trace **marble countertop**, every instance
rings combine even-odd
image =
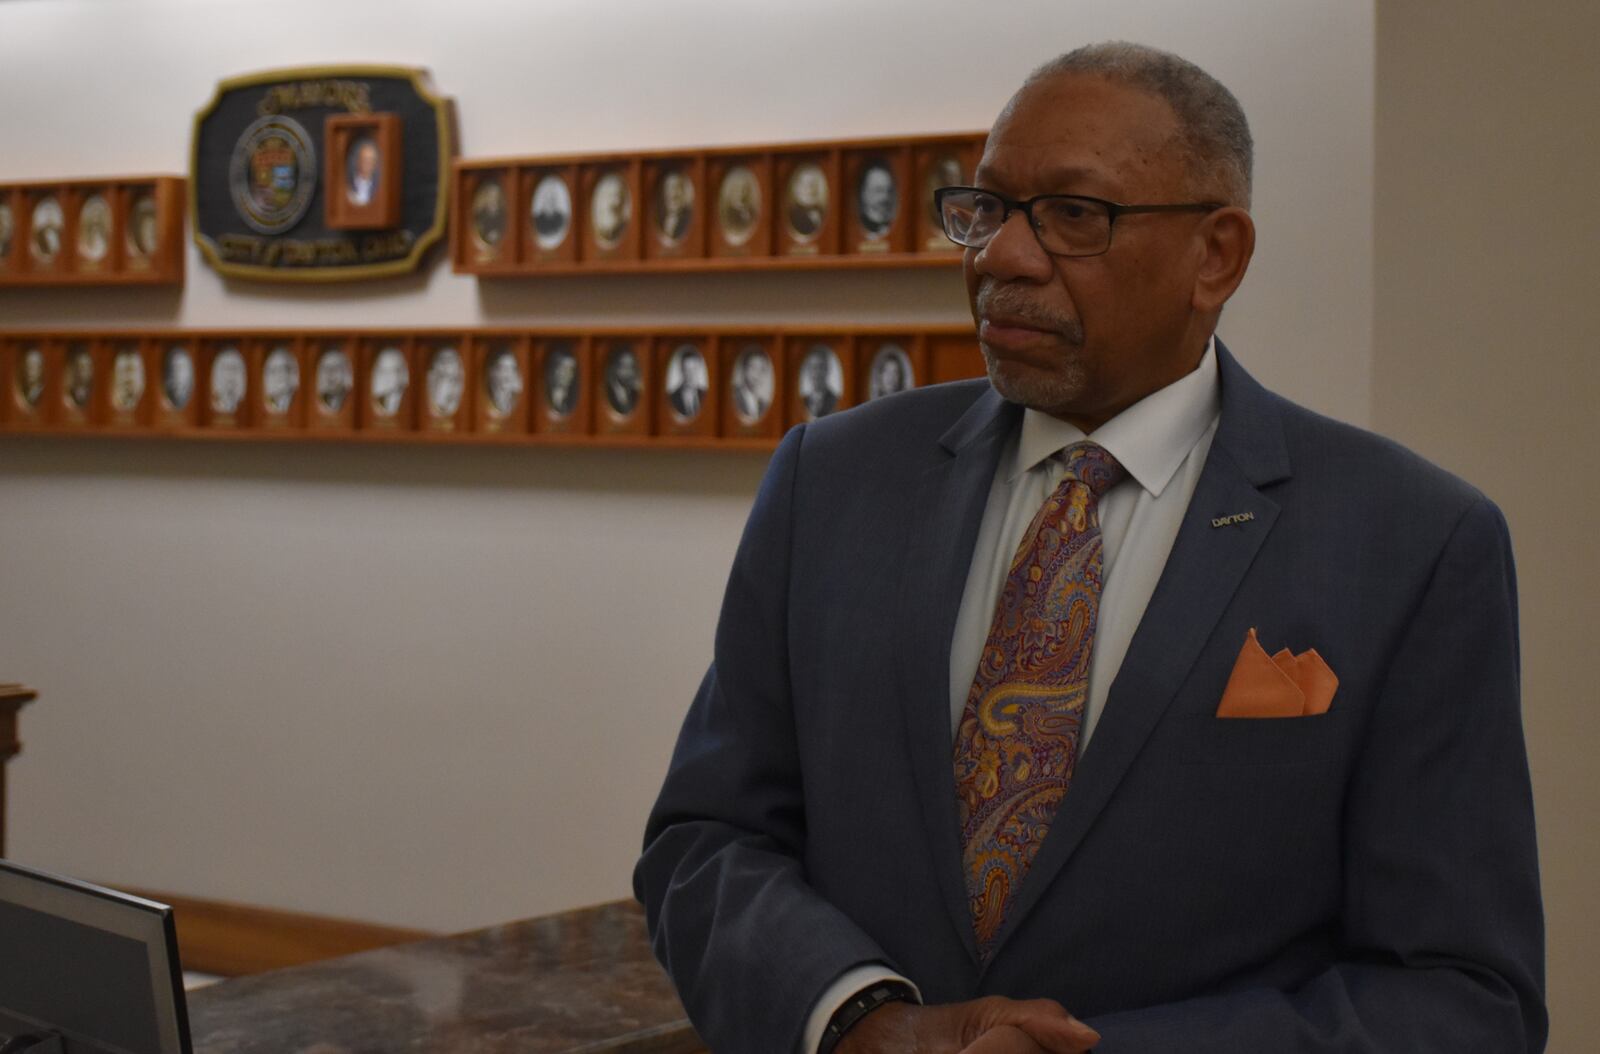
[[[619,902],[227,981],[191,992],[187,1001],[195,1054],[441,1054],[686,1054],[703,1051],[665,975],[650,953],[641,908],[632,902]]]

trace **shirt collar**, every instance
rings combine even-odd
[[[1065,447],[1091,438],[1115,457],[1144,489],[1157,498],[1220,411],[1220,389],[1213,337],[1196,370],[1130,406],[1088,436],[1073,425],[1039,411],[1026,408],[1008,482],[1012,482]]]

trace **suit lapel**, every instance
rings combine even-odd
[[[1274,524],[1280,508],[1258,488],[1289,476],[1289,466],[1281,428],[1270,395],[1242,370],[1219,341],[1217,347],[1222,389],[1222,416],[1212,447],[1166,564],[1115,679],[1090,744],[1078,762],[1069,791],[1010,910],[996,946],[996,953],[1038,901],[1081,843],[1183,683]],[[1254,520],[1224,529],[1213,528],[1213,518],[1253,512]]]
[[[899,611],[904,613],[898,663],[905,724],[931,863],[952,921],[974,963],[978,960],[962,872],[952,755],[949,667],[951,639],[995,469],[1020,411],[989,389],[940,440],[945,452],[914,484],[904,546]]]

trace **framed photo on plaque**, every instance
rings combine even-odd
[[[535,264],[570,263],[577,261],[579,239],[576,206],[577,166],[530,168],[521,173],[523,213],[525,224],[522,241],[522,259]]]
[[[855,373],[850,339],[844,336],[799,335],[788,337],[787,364],[790,424],[811,422],[853,405],[855,398],[853,380]]]
[[[304,340],[306,377],[307,428],[315,431],[348,432],[355,428],[357,397],[355,391],[357,340],[347,336],[317,336]]]
[[[324,120],[324,188],[325,226],[331,230],[372,230],[393,228],[399,226],[403,173],[400,117],[395,113],[335,114]]]
[[[710,155],[706,168],[708,242],[708,255],[712,257],[758,257],[771,255],[772,239],[771,206],[773,199],[771,184],[772,163],[766,155]]]
[[[27,270],[32,273],[54,273],[62,270],[66,246],[66,212],[60,192],[52,189],[25,196],[26,244]]]
[[[776,343],[770,336],[730,336],[719,339],[719,357],[722,367],[722,435],[732,437],[755,438],[775,438],[781,435],[784,423],[782,392],[783,375],[778,366]]]
[[[293,337],[268,337],[256,341],[253,358],[258,376],[252,390],[254,394],[253,423],[258,428],[277,430],[301,427],[304,420],[304,368],[300,341]]]
[[[926,373],[924,348],[921,338],[908,334],[883,336],[857,336],[855,344],[857,363],[860,373],[856,389],[863,401],[871,401],[911,389],[922,383]]]
[[[777,196],[775,217],[778,234],[777,246],[779,255],[830,255],[837,252],[839,233],[839,161],[837,151],[779,154],[774,163],[774,188]]]
[[[940,216],[934,202],[934,192],[942,187],[971,185],[979,146],[968,138],[918,146],[914,152],[914,183],[916,191],[914,247],[916,251],[960,253],[960,247],[945,237]]]
[[[359,428],[370,431],[412,431],[415,414],[412,345],[407,337],[393,336],[369,339],[363,342],[360,374]]]
[[[525,433],[528,426],[528,354],[525,340],[511,335],[490,335],[474,340],[474,349],[478,364],[478,375],[476,429],[484,433]]]
[[[471,421],[470,351],[464,338],[453,335],[445,337],[431,337],[417,341],[415,356],[418,367],[421,371],[420,409],[421,429],[428,432],[465,432]]]
[[[705,165],[703,159],[696,157],[681,157],[649,161],[644,167],[644,184],[648,218],[644,239],[645,257],[652,259],[672,259],[699,258],[704,256],[707,198],[705,191]]]
[[[51,407],[59,398],[52,389],[59,381],[59,370],[51,369],[59,360],[49,342],[41,339],[25,338],[6,342],[4,357],[4,377],[0,379],[0,389],[4,395],[4,414],[0,418],[13,427],[35,427],[47,423]]]
[[[18,202],[20,195],[4,188],[0,188],[0,275],[14,273],[16,269],[16,251],[19,244]]]
[[[148,420],[148,409],[155,386],[149,383],[150,375],[144,342],[137,339],[112,339],[106,353],[109,360],[109,382],[103,386],[104,398],[100,419],[109,427],[130,428],[146,424]]]
[[[69,427],[85,427],[97,422],[97,399],[104,375],[101,350],[95,341],[87,339],[73,339],[66,342],[61,359],[61,378],[55,423]]]
[[[511,222],[510,186],[511,173],[504,169],[463,170],[459,228],[464,262],[475,269],[489,270],[514,264],[516,257],[516,225]]]
[[[102,274],[116,269],[119,255],[113,206],[113,190],[103,187],[85,187],[69,196],[75,210],[73,229],[73,270],[80,274]]]
[[[717,375],[716,345],[714,340],[701,337],[671,337],[657,339],[655,353],[658,435],[713,437],[717,434],[717,403],[718,389],[713,380]]]
[[[160,428],[179,428],[192,427],[198,422],[201,400],[197,391],[197,368],[195,346],[188,338],[162,338],[151,341],[147,363],[149,370],[148,384],[153,388],[153,423]]]
[[[640,163],[636,160],[621,160],[584,166],[580,170],[583,242],[582,259],[590,261],[638,260],[640,221]]]
[[[530,373],[532,384],[532,428],[535,433],[581,435],[589,431],[593,408],[588,388],[591,371],[588,339],[578,336],[541,337],[534,341],[530,358]]]
[[[650,434],[653,383],[652,379],[651,340],[639,337],[600,337],[595,339],[597,380],[595,388],[595,410],[596,432],[608,435],[646,435]]]
[[[206,341],[204,345],[204,381],[201,395],[203,425],[212,428],[235,429],[250,425],[250,389],[253,372],[249,364],[250,347],[246,340],[226,338]]]
[[[845,218],[845,251],[853,253],[901,252],[908,251],[911,214],[908,203],[910,180],[910,151],[903,147],[849,151],[844,157],[844,184],[849,190],[848,199],[843,203]]]

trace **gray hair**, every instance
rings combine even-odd
[[[1223,203],[1249,207],[1251,196],[1253,143],[1247,120],[1236,97],[1210,74],[1180,56],[1148,46],[1121,41],[1112,41],[1079,47],[1039,66],[1025,81],[1022,89],[1066,73],[1100,76],[1150,93],[1166,101],[1176,116],[1196,191],[1209,195]]]

